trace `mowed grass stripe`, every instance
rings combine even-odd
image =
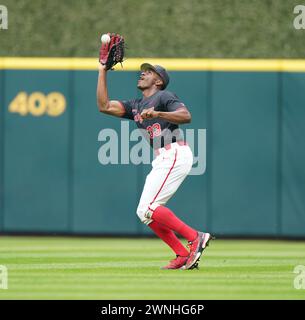
[[[51,270],[53,269],[58,270],[83,270],[98,269],[102,268],[110,270],[118,269],[122,269],[134,271],[134,269],[139,268],[143,270],[149,269],[153,267],[159,269],[160,264],[162,260],[157,261],[153,263],[150,261],[143,260],[143,262],[124,262],[113,260],[112,262],[90,263],[47,263],[43,264],[39,263],[33,264],[29,263],[23,264],[6,264],[9,270],[13,271],[16,270],[38,270],[36,269]],[[218,267],[222,269],[218,272],[222,272],[225,268],[227,272],[232,271],[247,271],[249,268],[258,272],[262,271],[263,272],[270,271],[270,272],[278,270],[287,271],[294,265],[286,262],[288,261],[286,260],[279,266],[275,265],[275,261],[271,261],[267,264],[261,260],[252,262],[245,261],[233,261],[235,262],[230,264],[226,263],[216,263],[212,265],[207,263],[201,262],[200,266],[206,269],[202,272],[208,271],[212,271],[208,268]],[[162,271],[165,272],[183,272],[180,270],[171,270],[169,271]],[[142,264],[146,262],[145,266]],[[209,259],[206,256],[205,259]]]
[[[200,270],[186,271],[179,270],[167,271],[160,270],[160,266],[164,265],[173,256],[169,249],[158,239],[113,239],[91,238],[3,237],[0,240],[0,264],[7,265],[9,272],[9,290],[0,290],[0,299],[305,299],[305,290],[296,290],[293,286],[293,270],[296,264],[305,264],[305,242],[221,240],[213,241],[202,259]]]
[[[7,299],[37,300],[56,300],[54,299],[71,300],[75,299],[84,300],[124,300],[125,294],[121,294],[116,292],[110,292],[105,295],[102,294],[98,295],[88,295],[84,293],[64,293],[51,295],[47,293],[42,295],[41,293],[34,295],[30,298],[24,298],[24,294],[21,293],[16,296],[8,296]],[[256,294],[251,292],[242,294],[242,297],[238,292],[237,294],[233,293],[228,294],[220,293],[213,293],[213,298],[208,298],[204,295],[201,296],[195,293],[190,292],[184,300],[224,300],[228,299],[233,300],[256,300]],[[139,298],[137,293],[129,293],[129,300],[140,300],[181,300],[181,296],[177,293],[167,294],[169,293],[148,293],[141,294],[141,298]],[[285,294],[272,295],[268,294],[263,294],[260,299],[271,300],[285,300],[289,299],[289,295]],[[296,299],[302,300],[302,296]]]

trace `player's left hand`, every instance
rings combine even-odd
[[[100,49],[99,56],[99,60],[100,64],[104,65],[106,71],[109,70],[113,70],[113,68],[117,63],[121,63],[122,64],[124,56],[125,48],[125,44],[123,36],[113,33],[109,33],[107,34],[109,41],[105,42],[102,42]]]
[[[141,116],[142,120],[155,118],[158,117],[158,112],[154,110],[154,107],[153,107],[143,110],[140,116]]]

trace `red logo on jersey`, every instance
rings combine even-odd
[[[150,139],[154,139],[153,138],[161,135],[161,127],[159,123],[155,123],[151,126],[149,126],[145,129],[149,132],[150,138]]]

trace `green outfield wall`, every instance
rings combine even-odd
[[[206,129],[207,142],[206,155],[207,164],[205,174],[188,177],[167,205],[196,229],[208,230],[220,236],[283,236],[305,237],[305,61],[270,61],[191,60],[184,61],[161,60],[169,70],[171,79],[169,90],[174,91],[189,108],[192,114],[192,123],[185,128]],[[101,143],[97,136],[102,129],[111,128],[120,133],[122,120],[99,113],[96,104],[96,89],[97,73],[94,60],[88,59],[40,59],[20,60],[0,59],[0,231],[5,232],[26,232],[106,234],[123,234],[138,235],[150,233],[150,229],[141,224],[135,212],[146,175],[150,169],[150,165],[120,164],[102,165],[98,160],[98,153]],[[123,71],[108,72],[109,94],[112,99],[126,99],[141,96],[136,87],[140,60],[131,60]],[[130,130],[136,127],[133,122],[129,122]]]

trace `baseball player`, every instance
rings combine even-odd
[[[152,163],[152,170],[147,176],[142,194],[137,209],[137,214],[142,222],[146,225],[174,251],[177,256],[161,269],[192,269],[198,266],[198,262],[203,251],[208,245],[212,237],[209,233],[204,233],[193,229],[176,216],[170,209],[165,206],[167,202],[175,193],[192,168],[193,160],[192,150],[180,136],[178,130],[178,125],[191,122],[191,114],[185,105],[179,100],[175,94],[165,90],[169,82],[169,76],[167,72],[162,66],[145,63],[141,65],[141,73],[136,87],[142,91],[142,98],[125,101],[109,100],[107,88],[107,66],[100,63],[97,87],[97,102],[100,112],[110,115],[135,121],[139,129],[145,130],[150,144],[154,150],[156,156]],[[180,235],[188,241],[188,251],[175,234]]]

